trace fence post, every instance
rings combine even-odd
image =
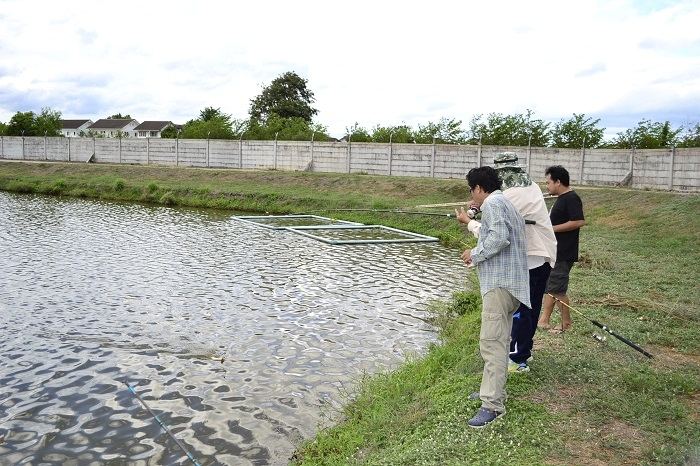
[[[47,153],[47,134],[45,130],[44,143],[44,157],[45,161],[48,160]]]
[[[3,158],[4,158],[4,136],[0,135],[0,157]]]
[[[532,135],[530,134],[528,141],[527,157],[526,164],[527,165],[526,172],[529,177],[531,173],[530,165],[531,167],[531,139]]]
[[[435,141],[436,141],[435,137],[433,137],[432,150],[431,159],[430,174],[431,178],[434,178],[435,161],[436,155],[436,145]]]
[[[393,155],[393,133],[394,132],[390,133],[389,145],[388,166],[388,175],[390,176],[392,175]]]
[[[97,159],[96,158],[96,139],[94,135],[93,138],[93,153],[91,158]]]
[[[22,160],[26,159],[25,158],[25,140],[22,131]]]
[[[351,173],[351,135],[348,136],[347,151],[347,174]]]
[[[278,155],[277,148],[277,141],[278,133],[277,131],[275,135],[274,146],[274,169],[277,170],[277,159]]]
[[[632,146],[630,156],[629,168],[630,178],[629,187],[635,187],[633,186],[634,180],[634,175],[633,170],[634,166],[635,148],[636,147]]]
[[[585,137],[584,135],[583,142],[581,151],[580,172],[580,184],[583,184],[584,176],[584,170],[585,150]]]
[[[206,166],[208,169],[209,165],[209,161],[210,143],[210,132],[208,132],[207,135],[206,154]]]
[[[674,169],[675,155],[675,146],[674,144],[671,148],[671,155],[669,171],[669,183],[668,188],[671,192],[673,189]]]
[[[242,169],[243,167],[242,147],[242,138],[243,134],[242,132],[239,138],[239,169]]]
[[[119,140],[119,164],[123,163],[122,162],[122,138],[120,133],[118,140]]]
[[[479,138],[477,154],[477,168],[480,167],[481,167],[482,149],[482,140],[481,135]]]
[[[70,163],[71,159],[71,138],[69,137],[67,137],[68,143],[68,160]]]
[[[315,130],[312,134],[310,144],[310,167],[309,165],[310,170],[308,171],[313,171],[314,161],[314,142]]]
[[[175,162],[177,167],[179,164],[179,131],[178,134],[176,138],[176,158]]]
[[[147,152],[146,165],[149,165],[150,161],[150,137],[147,137],[146,140],[146,146]]]

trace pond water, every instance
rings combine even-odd
[[[296,446],[335,416],[361,375],[389,369],[402,362],[407,354],[422,354],[437,335],[424,320],[428,303],[464,286],[466,273],[457,253],[434,243],[332,246],[290,232],[270,230],[236,220],[231,213],[0,193],[0,464],[188,464],[188,459],[124,385],[126,379],[201,464],[286,464]]]

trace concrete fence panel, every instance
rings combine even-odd
[[[147,164],[148,141],[145,139],[125,138],[121,140],[121,163],[128,164]]]
[[[310,142],[304,141],[277,141],[277,163],[276,168],[284,170],[301,171],[306,170],[311,161],[311,157]]]
[[[188,167],[206,167],[207,163],[207,140],[202,140],[180,139],[179,142],[179,146],[178,165]]]
[[[83,138],[65,138],[68,139],[69,158],[71,162],[85,162],[89,160],[94,153],[94,147],[93,139]]]
[[[120,143],[120,139],[102,138],[94,138],[95,154],[94,161],[100,163],[120,163],[120,150],[119,152]]]
[[[343,143],[325,142],[314,142],[313,147],[313,156],[312,171],[317,172],[335,173],[344,172],[346,168],[347,144]]]
[[[0,149],[2,149],[2,158],[13,160],[13,159],[20,160],[23,158],[23,142],[21,137],[4,136],[0,138]]]
[[[175,139],[170,139],[150,138],[146,140],[147,142],[147,163],[150,164],[157,165],[174,166],[178,164],[179,141]]]
[[[401,176],[426,177],[431,176],[431,164],[433,153],[433,145],[415,144],[394,144],[392,161],[393,161],[392,175]]]
[[[56,161],[68,161],[68,157],[67,138],[59,137],[46,137],[46,156],[47,160]]]
[[[226,140],[209,140],[209,166],[215,168],[239,168],[239,160],[237,156],[239,145],[238,141]]]
[[[362,173],[376,175],[384,175],[388,174],[389,164],[389,152],[390,148],[389,144],[365,143],[351,143],[350,148],[350,173]]]
[[[243,169],[273,169],[274,165],[275,141],[242,141],[243,145]]]
[[[631,186],[635,188],[666,189],[670,181],[669,169],[670,169],[671,149],[649,149],[644,151],[636,151],[634,155],[633,164],[633,174]]]
[[[700,191],[700,151],[696,148],[683,148],[681,149],[676,149],[673,160],[673,172],[672,189],[683,191]]]

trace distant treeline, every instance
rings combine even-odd
[[[406,125],[380,126],[368,129],[357,124],[348,127],[342,140],[354,142],[441,144],[470,144],[575,148],[627,148],[700,147],[700,122],[674,128],[668,121],[660,122],[643,119],[634,127],[619,133],[610,140],[604,140],[605,127],[600,126],[600,119],[574,113],[571,118],[552,123],[535,118],[531,109],[525,112],[511,115],[496,113],[474,116],[465,129],[461,120],[446,118],[413,127]],[[307,80],[292,72],[286,72],[271,82],[259,95],[252,99],[248,119],[236,119],[217,108],[207,107],[201,111],[198,117],[187,122],[181,128],[169,127],[160,134],[163,138],[218,139],[333,141],[326,126],[312,120],[319,111],[311,106],[315,102],[314,93],[307,88]],[[60,136],[61,112],[45,107],[40,113],[18,111],[7,124],[0,122],[0,135],[15,136]],[[89,132],[84,136],[95,136]]]

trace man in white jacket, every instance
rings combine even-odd
[[[526,372],[530,370],[526,361],[531,357],[534,337],[541,308],[546,284],[553,265],[556,259],[556,239],[541,189],[530,178],[519,164],[517,155],[512,152],[504,152],[494,157],[494,167],[498,172],[503,184],[503,194],[516,208],[525,220],[535,222],[526,225],[527,255],[529,273],[531,309],[522,304],[514,315],[511,334],[509,372]],[[479,237],[480,222],[471,218],[462,207],[459,211],[455,211],[458,221],[467,224],[467,228],[475,237]]]

